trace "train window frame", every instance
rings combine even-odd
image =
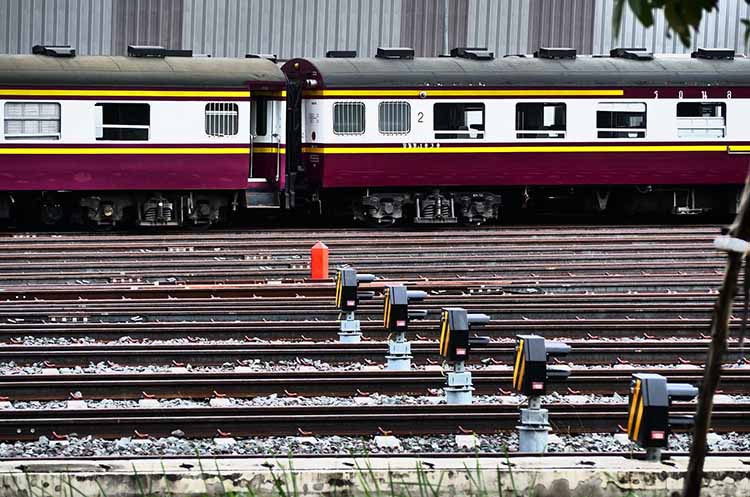
[[[221,137],[234,136],[239,133],[239,104],[232,102],[210,102],[205,105],[204,111],[205,121],[205,134],[212,137]]]
[[[8,101],[4,103],[3,112],[3,139],[10,141],[35,140],[46,140],[55,141],[61,139],[62,108],[60,102],[46,101]],[[14,122],[22,122],[24,129],[22,133],[8,132],[9,124]],[[46,130],[42,129],[42,123],[48,123],[51,122],[57,122],[56,131]],[[27,123],[37,123],[39,127],[36,132],[26,132],[26,127]],[[49,108],[55,109],[54,115],[42,112],[43,105]],[[21,108],[20,113],[16,114],[8,111],[14,108]],[[31,109],[35,107],[39,107],[37,113],[27,112],[27,109]]]
[[[141,102],[97,102],[94,107],[95,111],[95,137],[97,141],[148,141],[150,137],[150,104]],[[136,107],[139,107],[141,111],[145,108],[146,123],[118,122],[105,122],[109,116],[105,116],[105,114],[115,110],[115,106],[119,113],[123,108],[127,108],[132,112],[136,112]],[[119,115],[120,120],[130,121],[143,116],[131,115]],[[145,138],[138,135],[137,130],[145,130]]]
[[[251,101],[251,112],[252,134],[256,137],[266,136],[268,133],[268,126],[269,104],[271,101],[265,97],[258,97]]]
[[[435,139],[483,139],[485,135],[486,119],[486,106],[484,102],[437,102],[433,104],[433,128]],[[467,124],[468,113],[481,111],[481,123]],[[451,116],[451,106],[456,112]],[[448,111],[447,115],[443,112]]]
[[[727,107],[726,102],[700,100],[696,101],[678,102],[675,108],[675,113],[677,124],[676,132],[679,139],[722,139],[727,137]],[[680,115],[680,110],[682,106],[683,113],[688,106],[694,106],[701,111],[701,115],[697,116],[690,116]],[[707,116],[703,115],[702,109],[710,105],[716,109],[720,109],[720,115],[716,116]],[[720,123],[718,119],[722,119]]]
[[[517,139],[565,139],[567,136],[567,104],[564,102],[517,102],[515,106],[515,130]],[[541,125],[535,128],[527,127],[525,115],[530,112],[534,107],[541,107]],[[549,125],[544,124],[549,116],[546,110],[548,108],[553,109],[552,116],[553,124]],[[557,124],[557,115],[556,108],[562,108],[562,125]],[[529,109],[528,113],[523,109]]]
[[[379,103],[378,110],[378,128],[380,133],[384,135],[405,135],[410,133],[411,129],[411,104],[406,101],[384,101]]]
[[[333,102],[333,132],[337,135],[361,135],[365,133],[366,127],[366,108],[364,102],[354,101]],[[342,115],[336,115],[339,111],[343,112],[344,120],[341,119]],[[342,123],[347,125],[342,127]]]
[[[647,104],[644,102],[598,102],[596,112],[596,118],[597,138],[602,139],[639,139],[646,138],[647,132]],[[614,119],[633,118],[635,114],[641,114],[642,122],[639,126],[634,126],[622,121],[618,123]],[[604,122],[606,119],[605,114],[610,114],[608,123]]]

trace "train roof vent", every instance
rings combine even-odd
[[[54,57],[75,57],[76,53],[76,49],[68,45],[34,45],[32,48],[32,54],[38,55],[42,55]]]
[[[468,59],[479,60],[494,60],[494,53],[490,51],[485,47],[481,48],[473,47],[457,47],[450,50],[450,57],[456,57]]]
[[[414,48],[402,47],[378,47],[376,55],[377,58],[390,59],[413,59],[415,54]]]
[[[534,53],[534,57],[548,59],[576,59],[576,49],[572,48],[560,48],[540,47],[538,51]]]
[[[170,57],[192,57],[193,54],[191,49],[167,49],[161,46],[128,45],[127,50],[127,55],[131,57],[148,57],[161,58],[169,56]]]
[[[735,57],[735,50],[726,48],[698,48],[697,51],[691,53],[692,58],[708,59],[713,60],[733,60]]]
[[[326,58],[357,58],[357,50],[330,50],[326,52]]]
[[[610,57],[617,58],[621,58],[633,60],[640,60],[644,61],[653,60],[653,53],[649,52],[647,48],[615,48],[610,51]]]
[[[244,58],[261,59],[266,59],[272,62],[276,63],[278,59],[277,55],[276,54],[254,53],[247,53]]]

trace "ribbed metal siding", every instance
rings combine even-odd
[[[411,47],[415,49],[416,56],[434,56],[448,52],[452,48],[458,46],[466,46],[468,13],[469,0],[448,0],[448,48],[444,47],[444,28],[445,4],[444,0],[403,0],[401,18],[401,37],[400,46]]]
[[[0,0],[0,53],[10,53],[15,54],[30,53],[33,44],[69,44],[76,47],[78,53],[82,55],[97,54],[110,55],[111,51],[112,0]]]
[[[298,56],[324,56],[327,50],[355,49],[360,56],[372,56],[379,45],[388,46],[399,46],[401,27],[401,0],[184,0],[183,47],[192,47],[194,51],[220,56],[242,57],[247,53],[273,53],[282,58]]]
[[[114,0],[112,23],[112,50],[115,55],[125,55],[128,45],[156,45],[168,48],[182,48],[182,38],[183,0]]]
[[[486,47],[495,52],[496,56],[525,53],[530,51],[528,44],[529,10],[529,0],[469,0],[468,5],[466,45],[476,47]]]
[[[586,54],[591,53],[595,13],[595,0],[530,0],[529,28],[528,33],[528,45],[531,53],[540,47],[568,47],[575,48],[579,53]]]
[[[29,53],[34,43],[72,44],[82,54],[123,54],[127,44],[159,44],[172,48],[191,48],[197,53],[237,57],[249,52],[274,53],[285,59],[294,56],[323,56],[328,49],[356,49],[360,56],[372,56],[378,46],[412,46],[420,56],[434,56],[443,52],[443,0],[0,0],[0,53]],[[690,49],[683,48],[676,36],[667,37],[663,14],[657,13],[655,27],[644,30],[626,7],[620,40],[613,40],[611,21],[613,0],[449,0],[449,46],[486,46],[498,55],[533,52],[540,46],[573,46],[581,53],[606,53],[614,46],[643,46],[657,53],[685,53],[696,47],[731,47],[744,54],[744,28],[739,21],[750,16],[750,7],[742,0],[719,0],[720,10],[705,17]]]
[[[661,11],[656,13],[654,26],[648,29],[644,28],[626,7],[619,38],[614,40],[612,25],[612,14],[613,4],[612,0],[596,0],[595,27],[593,41],[593,49],[595,53],[608,53],[610,49],[619,46],[644,47],[656,53],[688,53],[697,47],[710,48],[733,48],[739,53],[745,53],[744,38],[744,27],[740,23],[740,19],[746,19],[750,14],[750,7],[742,0],[720,0],[718,12],[705,15],[699,27],[698,33],[694,35],[691,48],[685,48],[674,33],[668,38],[665,18]]]

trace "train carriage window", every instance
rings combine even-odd
[[[411,123],[410,119],[411,105],[407,102],[383,102],[379,104],[379,130],[381,134],[409,134]]]
[[[679,138],[722,138],[726,136],[726,104],[719,102],[682,102],[677,104],[677,129]]]
[[[4,136],[6,140],[59,140],[61,135],[61,109],[59,103],[30,102],[7,102],[4,107]]]
[[[99,103],[95,105],[96,115],[96,140],[148,140],[150,132],[150,106],[146,104],[124,103]]]
[[[485,105],[481,103],[435,103],[433,109],[433,120],[436,139],[481,139],[484,137],[485,125],[484,114],[485,116]]]
[[[363,134],[365,130],[365,105],[361,102],[338,102],[334,104],[333,128],[335,134],[344,135]]]
[[[239,113],[239,109],[237,103],[212,102],[205,105],[205,131],[207,135],[219,137],[235,135],[238,135]]]
[[[251,108],[253,131],[253,136],[265,136],[268,132],[268,99],[264,97],[259,97],[252,101]]]
[[[597,107],[597,126],[598,138],[645,138],[646,134],[646,103],[618,103],[599,103]]]
[[[516,136],[523,139],[530,138],[565,138],[566,134],[566,104],[562,103],[518,103],[516,106]]]

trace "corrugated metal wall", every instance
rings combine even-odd
[[[242,56],[247,53],[273,53],[283,58],[298,56],[323,56],[327,50],[356,49],[360,55],[373,55],[378,45],[395,46],[400,43],[402,0],[185,0],[183,20],[182,41],[184,47],[192,47],[194,51],[219,56]]]
[[[183,0],[113,0],[112,35],[112,51],[116,54],[125,54],[128,44],[149,45],[157,45],[172,48],[178,48],[182,46],[183,7]]]
[[[0,53],[30,53],[33,44],[69,44],[75,46],[81,54],[110,54],[112,47],[112,0],[0,0]]]
[[[591,53],[592,43],[592,34],[594,30],[595,2],[588,0],[530,0],[530,11],[528,37],[528,45],[532,51],[541,46],[562,47],[576,48],[579,53]]]
[[[361,56],[372,56],[378,46],[412,46],[419,56],[433,56],[443,53],[444,0],[0,0],[0,53],[28,53],[35,43],[68,43],[76,47],[79,54],[124,54],[127,44],[156,44],[174,48],[191,48],[197,53],[235,57],[250,53],[274,53],[283,58],[295,56],[323,56],[328,49],[356,49]],[[449,46],[485,46],[499,55],[534,52],[539,46],[572,46],[582,53],[607,53],[613,46],[643,46],[658,53],[687,52],[676,37],[667,37],[663,14],[657,14],[655,27],[644,30],[627,9],[619,39],[614,40],[611,22],[613,0],[448,0]],[[719,0],[720,11],[706,16],[694,41],[696,47],[733,47],[740,52],[746,52],[743,41],[744,31],[739,19],[750,17],[750,6],[743,0]]]
[[[467,37],[468,4],[470,0],[449,0],[448,5],[448,44],[445,48],[444,31],[445,2],[441,0],[403,0],[401,14],[401,34],[398,46],[414,48],[417,56],[432,56],[449,52],[452,47],[465,46]]]
[[[488,47],[497,54],[516,54],[531,52],[528,45],[528,32],[530,8],[530,0],[469,0],[467,20],[467,34],[466,45],[477,47]]]
[[[744,28],[739,20],[750,18],[750,6],[743,0],[719,0],[719,10],[704,16],[700,24],[698,32],[692,39],[692,47],[688,48],[684,47],[676,36],[668,36],[663,12],[656,12],[654,27],[646,29],[637,20],[630,10],[626,9],[619,37],[615,40],[611,23],[613,2],[609,0],[597,0],[594,24],[596,28],[593,34],[593,53],[608,53],[610,49],[617,46],[644,47],[656,53],[687,53],[699,46],[706,48],[733,48],[740,53],[747,53],[747,48],[744,44]]]

